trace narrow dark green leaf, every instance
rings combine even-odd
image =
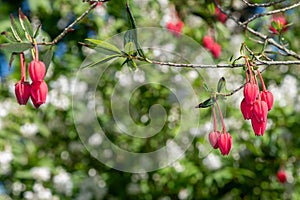
[[[11,53],[15,52],[18,53],[22,52],[29,49],[33,47],[31,43],[2,43],[4,44],[0,44],[0,50],[1,50]]]
[[[208,85],[205,83],[203,83],[204,90],[205,89],[208,93],[210,91]]]
[[[21,26],[14,18],[12,14],[10,16],[11,25],[11,29],[13,33],[14,37],[15,35],[16,40],[21,42],[25,35],[24,31],[22,30]]]
[[[6,39],[7,39],[12,42],[17,42],[16,38],[14,36],[11,32],[3,32],[0,34],[6,37]]]
[[[210,98],[206,100],[195,107],[196,108],[205,108],[209,107],[215,103],[213,99]]]
[[[138,53],[141,57],[146,58],[144,53],[141,47],[139,42],[138,41],[138,35],[136,27],[136,23],[132,13],[128,4],[128,2],[126,2],[126,7],[128,16],[128,20],[130,25],[130,29],[132,29],[133,30],[129,30],[130,38],[129,36],[130,41],[129,39],[130,42],[134,42],[136,49]],[[126,33],[125,36],[125,42],[124,46],[129,42],[127,41],[126,40]]]
[[[22,12],[20,8],[19,9],[19,20],[22,27],[25,32],[29,34],[28,35],[30,36],[31,39],[34,35],[33,31],[32,26],[26,15]]]
[[[107,42],[100,40],[93,39],[87,38],[89,39],[84,39],[92,43],[97,45],[97,47],[101,48],[110,52],[110,54],[112,53],[117,54],[121,54],[121,50],[117,47]]]
[[[39,24],[39,25],[35,31],[33,37],[34,38],[36,38],[38,35],[41,29],[42,25],[43,24]]]
[[[54,51],[53,46],[50,46],[50,47],[45,53],[42,58],[42,60],[44,63],[46,67],[47,68],[48,68],[52,60],[53,55]]]
[[[130,59],[128,57],[121,65],[122,68]]]
[[[136,64],[133,60],[129,59],[127,62],[127,66],[128,66],[130,70],[136,70],[137,69],[137,65]]]
[[[10,71],[12,63],[14,59],[15,55],[18,55],[16,53],[12,53],[9,61],[8,68]]]
[[[86,68],[95,66],[96,65],[105,63],[115,58],[120,57],[120,54],[114,54],[116,55],[111,55],[101,59],[95,62],[93,62],[90,64],[86,66],[85,66],[81,68]]]
[[[223,77],[221,78],[220,78],[219,82],[218,80],[217,90],[219,93],[225,88],[226,82],[225,78]]]

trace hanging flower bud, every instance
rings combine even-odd
[[[242,113],[245,120],[251,119],[253,115],[253,105],[249,104],[246,103],[245,98],[244,98],[241,103],[240,108]]]
[[[42,61],[34,60],[31,62],[30,63],[28,68],[29,74],[30,76],[32,81],[35,82],[39,81],[43,81],[46,71],[46,69],[45,65]]]
[[[38,107],[46,102],[46,98],[48,93],[48,89],[47,84],[43,81],[41,82],[33,82],[31,86],[31,99],[33,103],[36,108],[40,108]]]
[[[253,116],[251,119],[252,127],[256,136],[263,136],[266,128],[267,122],[268,121],[261,121],[259,122],[256,117]]]
[[[215,43],[213,38],[211,36],[207,35],[203,37],[202,42],[203,42],[203,46],[208,49],[211,49],[214,44]]]
[[[29,83],[30,82],[26,82],[20,81],[19,82],[15,84],[15,93],[17,100],[20,105],[26,105],[30,96],[31,92],[31,87]]]
[[[211,49],[210,50],[214,58],[219,58],[221,54],[222,49],[220,45],[218,43],[214,43],[211,47]]]
[[[279,34],[281,32],[286,32],[288,30],[288,26],[286,25],[288,25],[287,21],[284,16],[280,15],[278,16],[273,16],[272,18],[272,22],[270,26],[269,25],[269,30],[270,30],[275,34]]]
[[[223,156],[224,155],[228,155],[231,149],[232,143],[232,138],[230,134],[225,132],[221,134],[218,139],[218,145],[220,150]]]
[[[280,169],[277,173],[277,178],[279,182],[284,183],[288,180],[287,179],[286,172],[282,169]]]
[[[209,137],[209,141],[212,147],[215,149],[219,148],[218,143],[218,139],[221,134],[219,131],[212,131],[214,132],[210,132]]]
[[[246,103],[251,104],[253,104],[255,101],[259,91],[258,89],[258,85],[254,83],[249,82],[247,83],[246,84],[244,88],[244,96]]]
[[[266,102],[268,107],[268,110],[271,110],[274,102],[274,98],[272,93],[270,91],[266,90],[264,92],[263,90],[260,94],[261,100]]]
[[[255,118],[256,118],[258,122],[262,122],[263,120],[263,122],[267,121],[267,119],[268,107],[266,102],[261,100],[256,100],[253,106],[253,114]]]

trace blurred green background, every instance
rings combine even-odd
[[[267,87],[273,92],[275,99],[275,107],[269,112],[267,129],[264,137],[255,137],[250,122],[243,119],[238,105],[242,99],[242,91],[237,93],[222,103],[227,127],[233,138],[233,146],[229,156],[223,157],[218,150],[214,150],[210,147],[207,136],[212,129],[211,110],[205,109],[200,111],[199,128],[190,131],[195,138],[183,157],[168,167],[150,172],[132,174],[109,168],[90,155],[82,143],[77,133],[72,114],[72,86],[78,69],[89,52],[77,42],[83,42],[85,38],[107,39],[128,29],[127,18],[123,0],[111,0],[93,11],[56,45],[53,58],[45,79],[49,87],[48,102],[37,111],[32,105],[18,106],[14,94],[14,85],[19,79],[19,59],[15,59],[9,71],[8,62],[10,55],[4,52],[0,53],[1,78],[0,97],[0,199],[80,199],[84,200],[101,199],[158,199],[162,200],[181,199],[300,199],[300,136],[299,129],[300,123],[299,66],[271,66],[263,74]],[[224,24],[218,22],[209,10],[210,1],[186,0],[133,0],[131,5],[138,27],[152,27],[165,28],[172,10],[176,9],[180,18],[184,23],[183,33],[201,45],[203,36],[210,33],[222,47],[222,55],[214,61],[209,53],[202,54],[197,62],[228,63],[231,56],[239,56],[239,49],[243,41],[255,52],[263,48],[229,20]],[[154,104],[161,103],[169,117],[161,132],[148,140],[136,139],[123,135],[119,136],[116,131],[110,106],[110,97],[118,79],[115,78],[120,70],[120,62],[111,65],[108,72],[103,77],[97,90],[101,91],[103,111],[97,117],[111,141],[125,149],[134,152],[151,152],[165,145],[168,139],[172,138],[180,126],[180,113],[177,102],[171,103],[167,100],[173,95],[171,91],[159,85],[146,85],[137,89],[131,96],[130,105],[133,110],[132,118],[138,124],[147,126],[149,107]],[[80,0],[0,0],[0,31],[8,31],[10,25],[9,14],[17,15],[18,8],[22,8],[23,12],[28,16],[35,28],[42,23],[42,29],[38,41],[51,41],[69,24],[85,11],[89,7],[89,3],[84,3]],[[193,87],[200,89],[196,92],[201,102],[210,96],[203,90],[202,86],[205,81],[213,88],[220,77],[224,76],[227,81],[227,90],[231,91],[242,84],[244,73],[241,68],[225,70],[204,70],[199,73],[195,70],[186,70],[186,74],[191,78]],[[294,51],[299,52],[300,46],[300,8],[286,12],[285,16],[292,25],[284,36],[284,42]],[[223,7],[241,19],[252,14],[267,11],[271,8],[246,9],[241,0],[224,1]],[[257,20],[249,25],[253,28],[277,40],[269,31],[270,15]],[[287,182],[283,184],[277,181],[276,174],[281,165],[287,173]],[[86,82],[80,82],[76,92],[86,92]],[[170,44],[179,47],[178,38],[169,33],[173,39]],[[274,55],[272,59],[279,60],[289,59],[281,55]],[[42,56],[47,48],[41,45],[40,50]],[[281,6],[294,3],[292,1],[285,1]],[[26,53],[27,64],[32,57]],[[1,36],[0,43],[6,42],[5,38]],[[267,46],[270,50],[277,51],[271,46]],[[265,1],[252,1],[260,3]],[[166,78],[172,77],[167,74]]]

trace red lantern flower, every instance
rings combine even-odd
[[[245,120],[248,120],[252,118],[253,114],[253,105],[249,104],[246,104],[248,103],[244,100],[246,99],[244,98],[241,103],[240,108],[242,113]]]
[[[203,44],[204,47],[208,49],[211,49],[214,44],[215,43],[213,38],[211,36],[205,35],[207,36],[204,36],[202,40]]]
[[[220,138],[221,133],[218,131],[214,131],[210,133],[209,136],[209,141],[212,147],[215,149],[219,148],[218,141],[219,136]]]
[[[253,116],[251,119],[252,127],[256,136],[263,136],[266,128],[267,122],[268,121],[261,121],[259,122],[256,117]]]
[[[219,58],[221,54],[222,49],[220,45],[218,43],[214,43],[211,48],[212,49],[210,49],[212,54],[214,58]]]
[[[39,81],[43,81],[46,71],[46,69],[45,65],[42,61],[34,60],[31,62],[30,63],[28,68],[29,74],[30,76],[32,81],[35,82]]]
[[[272,93],[270,91],[266,90],[264,92],[263,90],[260,94],[261,100],[266,102],[268,107],[268,110],[271,110],[274,102],[274,98]]]
[[[43,81],[41,82],[33,82],[31,86],[31,99],[35,107],[38,108],[43,104],[46,102],[47,95],[48,93],[48,89],[47,84]]]
[[[278,16],[273,16],[272,19],[272,23],[269,28],[274,34],[279,34],[279,32],[286,32],[288,29],[287,25],[287,21],[284,16],[280,15]]]
[[[20,105],[26,105],[30,96],[31,92],[31,87],[29,83],[30,82],[20,81],[19,82],[15,84],[15,93],[17,100]]]
[[[257,97],[259,91],[258,86],[258,85],[254,83],[249,82],[247,83],[246,84],[244,88],[244,96],[246,103],[251,104],[253,104],[255,101]]]
[[[258,122],[263,122],[267,121],[268,106],[266,102],[261,100],[256,100],[253,106],[253,117],[255,117],[256,118]]]
[[[228,155],[231,149],[232,145],[232,138],[230,134],[225,132],[221,134],[218,139],[218,145],[220,150],[223,156],[224,155]]]

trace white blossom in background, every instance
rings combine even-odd
[[[64,194],[68,196],[70,196],[72,195],[73,183],[71,179],[71,175],[63,170],[62,170],[53,178],[54,188],[55,188],[57,192]]]
[[[189,199],[188,198],[190,194],[190,191],[187,189],[181,189],[178,194],[178,198],[181,200]]]
[[[6,147],[4,151],[0,151],[0,174],[5,174],[9,173],[9,172],[11,168],[11,162],[13,159],[13,155],[11,149],[11,147]]]
[[[222,164],[219,156],[216,155],[212,153],[210,153],[203,161],[203,163],[207,168],[212,170],[216,170],[220,168],[221,168]]]
[[[36,124],[30,123],[26,123],[20,127],[20,131],[23,136],[27,137],[34,136],[38,131],[38,126]]]
[[[53,200],[52,195],[52,193],[50,189],[46,188],[40,183],[35,183],[33,187],[33,191],[34,191],[32,200]]]
[[[47,167],[33,167],[31,170],[31,174],[33,178],[39,181],[46,181],[50,180],[51,176],[51,173],[49,168]]]

